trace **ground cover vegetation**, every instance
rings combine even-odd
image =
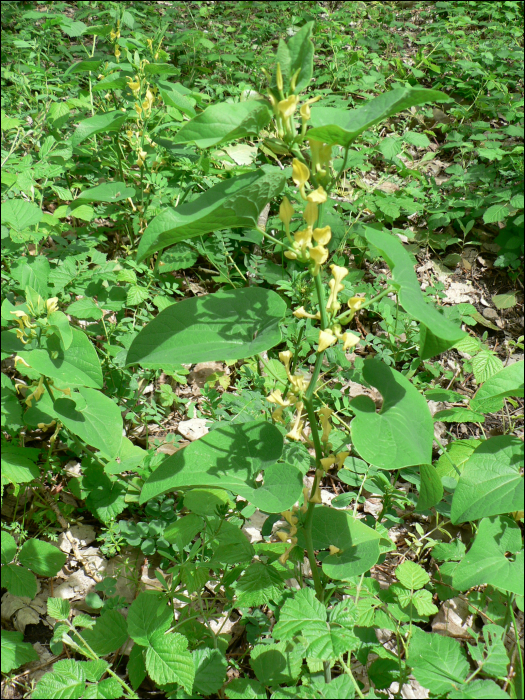
[[[519,2],[89,2],[2,2],[2,16],[2,672],[4,697],[63,698],[378,698],[396,697],[523,698],[523,332],[523,5]]]

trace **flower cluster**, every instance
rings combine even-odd
[[[290,371],[290,363],[292,359],[292,355],[291,351],[284,351],[279,353],[279,358],[284,365],[288,379],[290,383],[290,389],[285,399],[280,390],[273,391],[267,398],[268,401],[278,406],[272,413],[273,419],[284,424],[283,413],[284,408],[291,406],[295,406],[296,412],[293,428],[288,432],[287,437],[294,440],[301,440],[304,423],[302,419],[302,413],[304,406],[301,397],[307,387],[307,382],[305,377],[301,374],[296,374],[292,375]]]
[[[280,513],[287,522],[289,526],[289,531],[282,530],[276,531],[276,536],[283,542],[290,542],[291,544],[283,554],[279,558],[279,562],[283,565],[285,564],[291,552],[297,543],[297,536],[296,538],[298,518],[294,513],[298,510],[296,506],[290,511],[285,511]]]

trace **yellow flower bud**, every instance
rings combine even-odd
[[[310,503],[318,504],[322,504],[322,500],[320,486],[318,485],[316,489],[315,493],[309,500]]]
[[[337,454],[335,463],[338,469],[342,467],[343,466],[346,459],[349,456],[350,452],[348,451],[344,451]]]
[[[301,71],[301,68],[298,68],[294,73],[290,81],[290,87],[292,92],[295,92],[297,79]],[[320,97],[316,98],[320,100]]]
[[[297,259],[297,255],[294,251],[286,250],[283,255],[289,259],[293,260]]]
[[[281,514],[286,521],[287,521],[290,526],[296,525],[298,521],[298,519],[290,510],[286,510],[281,513]]]
[[[307,201],[317,204],[321,204],[327,201],[327,194],[323,187],[319,186],[316,190],[312,191],[307,197]]]
[[[310,106],[306,103],[301,106],[300,111],[300,115],[303,122],[307,122],[311,117],[311,113]]]
[[[139,167],[142,167],[147,156],[147,152],[143,150],[139,150],[138,155],[138,157],[136,163]]]
[[[330,555],[335,555],[343,550],[333,545],[330,545],[329,547]]]
[[[318,208],[317,204],[309,200],[305,208],[303,215],[304,220],[305,220],[310,228],[313,227],[318,218]]]
[[[299,188],[302,197],[305,201],[307,198],[305,194],[304,186],[308,179],[310,174],[308,167],[296,158],[294,158],[292,164],[292,178],[294,182]]]
[[[285,542],[289,539],[289,535],[287,532],[283,531],[278,531],[274,534],[282,541],[280,542]]]
[[[297,402],[296,407],[296,414],[295,421],[294,425],[292,429],[286,436],[290,439],[297,440],[301,440],[301,434],[304,423],[301,419],[302,410],[304,405],[303,402]]]
[[[333,264],[330,266],[334,279],[329,281],[331,292],[327,303],[326,308],[329,313],[335,313],[341,308],[341,304],[337,300],[337,296],[338,292],[345,288],[341,281],[348,273],[346,268],[337,266]]]
[[[333,334],[331,330],[319,330],[319,341],[317,352],[321,352],[323,351],[335,343],[337,339]]]
[[[282,351],[279,353],[279,357],[280,361],[284,364],[288,378],[290,375],[290,368],[289,370],[290,363],[293,357],[293,353],[291,351],[287,350],[288,351]]]
[[[301,307],[295,311],[294,310],[293,315],[300,319],[305,318],[320,320],[321,314],[320,316],[320,311],[315,314],[311,314],[306,312],[304,308],[305,307]]]
[[[285,196],[282,201],[280,205],[279,212],[279,218],[285,225],[289,224],[294,213],[293,207],[286,196]]]
[[[349,332],[345,332],[342,337],[343,341],[343,352],[357,345],[360,339],[359,337]]]
[[[323,431],[321,439],[322,442],[327,442],[329,437],[332,427],[329,420],[333,412],[333,410],[327,407],[324,407],[319,410],[320,418],[321,423]]]

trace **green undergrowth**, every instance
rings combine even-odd
[[[147,697],[156,692],[170,698],[383,698],[426,691],[436,698],[523,698],[522,650],[517,641],[523,613],[523,306],[523,4],[518,2],[220,2],[118,3],[2,2],[2,583],[7,614],[2,634],[2,671],[6,685],[31,698]],[[27,608],[43,620],[42,642],[53,656],[37,681],[23,665],[40,661],[17,612]],[[116,575],[99,572],[76,535],[88,526],[104,559],[119,562]],[[79,566],[88,586],[71,600],[60,585]],[[458,609],[464,623],[458,632],[442,624]],[[450,289],[467,295],[455,304]]]

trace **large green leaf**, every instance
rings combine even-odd
[[[19,552],[19,560],[21,564],[27,567],[37,574],[42,576],[49,577],[55,576],[65,563],[67,558],[66,555],[50,543],[35,539],[28,539],[23,545]]]
[[[157,631],[166,632],[170,626],[173,619],[173,614],[165,600],[159,599],[159,594],[154,591],[141,592],[131,605],[128,611],[127,622],[129,636],[138,644],[144,646],[148,646],[150,640]]]
[[[98,618],[93,628],[82,631],[82,636],[92,649],[100,656],[104,656],[117,650],[125,643],[128,638],[127,626],[126,621],[122,614],[115,610],[107,610]]]
[[[494,437],[481,443],[474,451],[466,463],[462,472],[452,500],[451,519],[454,524],[475,520],[485,517],[523,510],[524,506],[524,479],[520,472],[523,462],[524,444],[519,438],[506,435]]]
[[[91,136],[101,132],[105,133],[118,131],[127,118],[127,114],[117,110],[116,111],[108,112],[91,117],[82,121],[76,129],[71,138],[71,144],[76,147],[83,141]]]
[[[20,232],[30,227],[38,224],[42,218],[43,214],[42,210],[35,204],[22,199],[11,199],[2,203],[1,212],[1,222]]]
[[[496,412],[502,408],[504,396],[523,396],[524,392],[524,360],[514,363],[505,367],[487,380],[480,388],[477,392],[475,396],[470,402],[470,407],[475,411],[479,411],[483,413],[492,412]]]
[[[436,634],[426,633],[417,627],[413,627],[409,650],[408,662],[412,669],[414,675],[421,685],[432,690],[433,694],[439,697],[444,697],[449,691],[453,690],[465,680],[470,669],[466,654],[459,641]]]
[[[122,440],[123,421],[119,407],[108,396],[94,389],[81,387],[78,392],[73,392],[71,398],[58,398],[54,403],[54,410],[60,421],[74,434],[82,439],[85,443],[98,449],[109,459],[115,458],[119,453]]]
[[[393,280],[393,286],[397,288],[400,301],[406,312],[421,323],[420,355],[422,359],[427,359],[448,349],[464,337],[465,333],[456,325],[447,319],[432,305],[427,303],[419,284],[411,258],[396,236],[385,231],[379,231],[368,227],[365,233],[367,240],[378,249],[391,269]]]
[[[422,512],[438,504],[443,497],[444,492],[441,478],[434,466],[422,464],[420,467],[421,479],[419,493],[419,497],[416,506],[416,512]]]
[[[315,508],[313,516],[312,533],[314,549],[325,550],[332,545],[339,548],[340,552],[328,556],[323,559],[322,567],[325,574],[334,579],[345,579],[357,576],[369,570],[377,561],[380,555],[380,545],[381,535],[344,511],[321,506]],[[305,546],[304,536],[299,529],[298,542],[300,546]]]
[[[222,425],[165,460],[150,476],[144,485],[140,499],[141,504],[166,491],[197,486],[205,486],[226,489],[245,498],[265,512],[280,512],[291,507],[299,497],[302,489],[302,474],[295,466],[275,463],[282,453],[283,439],[279,429],[265,421],[247,423]],[[264,469],[264,483],[260,486],[256,485],[255,478]]]
[[[18,354],[28,365],[43,375],[56,381],[63,385],[72,387],[83,386],[98,388],[103,387],[102,371],[96,350],[85,333],[72,327],[72,340],[67,350],[63,351],[58,337],[54,335],[47,338],[47,349],[37,349],[30,351],[23,351]]]
[[[1,671],[6,674],[22,665],[31,661],[39,660],[39,656],[31,644],[27,642],[23,642],[23,636],[21,632],[17,631],[9,631],[1,629]]]
[[[109,182],[96,186],[83,191],[76,199],[75,201],[81,200],[87,202],[117,202],[134,196],[136,191],[134,187],[129,187],[125,184],[121,182]]]
[[[469,551],[455,569],[452,578],[453,588],[463,591],[477,585],[488,584],[520,595],[524,594],[524,558],[521,539],[521,532],[518,524],[506,516],[496,516],[489,518],[485,518],[481,520],[475,540]],[[507,551],[513,554],[517,553],[514,561],[509,560],[506,556]]]
[[[128,365],[138,363],[146,367],[152,364],[159,366],[176,363],[195,363],[214,360],[231,360],[249,357],[274,347],[282,340],[279,325],[287,307],[283,299],[273,291],[258,287],[231,290],[222,290],[216,293],[188,299],[172,305],[165,309],[136,336],[129,349],[126,361]]]
[[[287,94],[292,92],[290,82],[293,76],[299,71],[295,81],[295,94],[299,93],[309,86],[313,73],[313,62],[314,48],[311,38],[314,22],[308,22],[286,43],[280,39],[276,55],[276,62],[271,81],[270,88],[276,99],[280,100],[280,92],[277,86],[277,63],[279,63],[283,81],[283,92]]]
[[[187,693],[191,693],[195,675],[194,663],[191,654],[187,649],[188,641],[182,634],[176,633],[165,634],[161,631],[151,637],[146,654],[146,668],[152,680],[161,685],[172,683],[177,683],[183,686]]]
[[[212,232],[233,227],[245,227],[254,228],[257,224],[260,213],[269,201],[281,192],[286,178],[285,172],[276,167],[265,165],[258,169],[239,176],[226,179],[205,192],[196,199],[179,207],[167,209],[153,219],[142,236],[137,253],[137,263],[152,254],[178,242]]]
[[[316,106],[311,108],[311,121],[313,128],[307,132],[308,137],[330,144],[337,144],[347,147],[363,132],[378,123],[400,112],[415,106],[431,102],[444,102],[451,101],[450,97],[440,91],[422,88],[402,87],[382,94],[358,108],[353,110]]]
[[[356,415],[351,424],[351,434],[354,447],[362,458],[373,465],[383,469],[394,469],[431,463],[434,431],[432,418],[425,399],[405,376],[378,360],[370,359],[364,362],[363,375],[365,380],[380,391],[383,397],[383,404],[378,414],[374,402],[367,396],[359,396],[351,401],[351,406]]]
[[[183,86],[179,83],[173,84],[165,80],[159,80],[157,84],[159,89],[159,92],[166,105],[174,107],[191,118],[195,116],[195,110],[194,109],[195,101],[191,96],[191,91]]]
[[[198,148],[207,148],[248,136],[257,136],[261,130],[268,124],[271,118],[270,104],[264,100],[250,100],[245,102],[235,103],[220,103],[209,106],[205,111],[184,124],[175,137],[174,144],[194,143]]]

